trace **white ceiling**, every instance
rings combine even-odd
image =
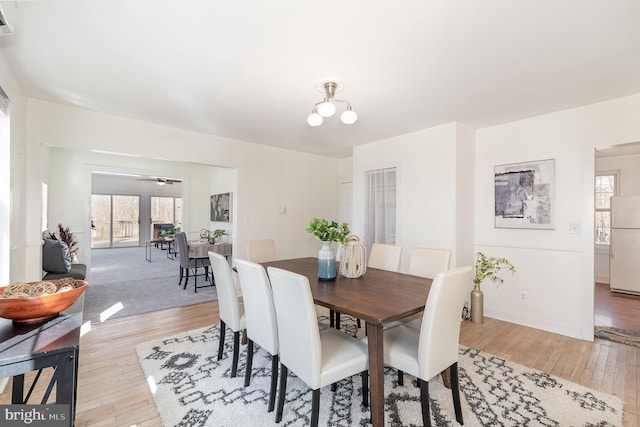
[[[175,0],[76,0],[72,1],[18,1],[14,35],[0,37],[0,48],[29,96],[151,122],[230,138],[338,157],[349,156],[353,146],[455,121],[477,128],[629,95],[640,93],[640,1],[636,0],[519,0],[402,0],[247,1]],[[306,125],[306,117],[323,95],[315,88],[318,81],[333,77],[345,82],[345,89],[336,97],[350,101],[360,120],[352,127],[341,123],[337,114],[315,129]]]

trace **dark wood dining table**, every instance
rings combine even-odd
[[[370,387],[371,423],[375,427],[384,425],[384,370],[383,329],[385,324],[423,311],[431,285],[432,280],[406,274],[371,268],[367,268],[366,273],[359,278],[349,279],[338,274],[335,280],[321,280],[317,278],[318,269],[317,258],[300,258],[261,263],[266,268],[270,266],[294,272],[308,277],[315,304],[365,320],[368,340]]]

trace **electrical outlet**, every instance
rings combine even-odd
[[[519,296],[520,300],[521,301],[525,301],[527,298],[527,293],[525,292],[520,292]]]

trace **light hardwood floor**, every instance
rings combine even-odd
[[[95,325],[81,338],[78,396],[76,426],[160,426],[161,422],[135,352],[135,346],[139,343],[218,322],[217,301],[168,310],[111,321]],[[461,344],[482,350],[513,361],[619,397],[625,402],[624,427],[637,426],[639,401],[638,386],[640,382],[640,348],[599,340],[587,342],[493,319],[486,318],[484,324],[462,323]],[[4,393],[0,403],[7,403],[8,393]]]
[[[611,292],[608,284],[596,283],[595,292],[595,317],[594,322],[596,326],[609,326],[636,331],[640,331],[640,296],[630,295],[621,293]]]

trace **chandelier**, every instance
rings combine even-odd
[[[336,111],[336,107],[334,103],[347,103],[347,108],[341,115],[341,121],[346,124],[354,124],[357,120],[357,115],[352,109],[351,105],[348,101],[336,99],[334,98],[335,94],[343,89],[344,84],[334,81],[324,81],[319,83],[318,89],[325,94],[324,100],[315,104],[311,114],[307,118],[307,123],[311,126],[318,126],[322,124],[325,117],[332,117]]]

